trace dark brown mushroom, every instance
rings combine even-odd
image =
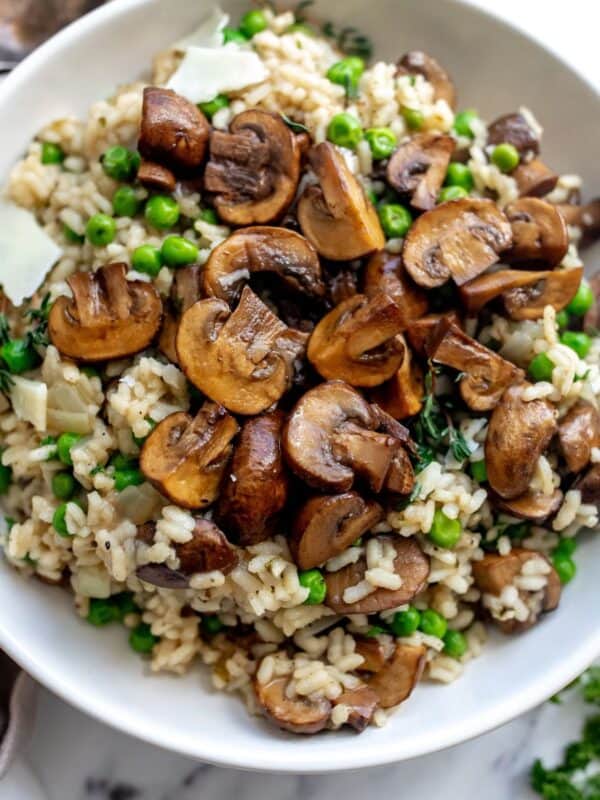
[[[507,316],[514,320],[538,319],[542,317],[546,306],[550,305],[558,312],[567,306],[575,295],[583,277],[583,267],[573,267],[575,268],[553,270],[544,278],[540,272],[540,279],[537,283],[511,289],[501,294]]]
[[[404,241],[403,256],[405,268],[418,285],[428,288],[435,288],[445,284],[450,277],[459,286],[476,277],[498,261],[500,253],[510,246],[512,239],[510,224],[503,213],[490,199],[463,198],[446,202],[423,214],[414,222]]]
[[[314,246],[319,254],[335,262],[360,258],[384,247],[385,239],[376,210],[366,195],[362,187],[352,173],[340,152],[331,143],[323,142],[309,152],[310,164],[320,184],[307,186],[299,200],[297,215],[303,233]]]
[[[137,180],[146,188],[170,194],[174,192],[176,187],[176,179],[174,173],[169,169],[153,161],[142,160],[137,173]]]
[[[176,348],[180,365],[189,380],[206,395],[235,413],[252,415],[260,413],[279,400],[291,384],[294,372],[294,362],[303,354],[306,344],[307,334],[288,328],[246,285],[237,308],[232,312],[225,301],[215,298],[198,301],[183,314],[177,333]]]
[[[327,593],[325,604],[338,614],[374,614],[409,602],[425,587],[430,569],[429,559],[423,552],[415,538],[387,537],[378,537],[382,539],[387,538],[393,545],[397,553],[394,563],[394,571],[403,581],[399,589],[394,590],[379,588],[362,599],[354,602],[345,602],[344,597],[345,591],[361,582],[364,578],[367,567],[366,561],[362,559],[337,571],[326,575]]]
[[[533,286],[539,290],[540,286],[545,286],[544,282],[554,273],[549,271],[502,269],[495,272],[486,273],[463,285],[459,288],[460,299],[468,314],[475,315],[488,303],[513,289],[520,289]]]
[[[289,544],[295,562],[302,571],[322,565],[329,559],[344,551],[385,516],[382,507],[373,501],[366,501],[354,491],[340,494],[319,496],[309,499],[301,508],[295,518]]]
[[[357,272],[354,269],[342,268],[332,274],[330,270],[326,276],[327,290],[327,299],[332,305],[336,305],[358,294]]]
[[[214,130],[210,138],[210,159],[206,167],[204,176],[205,190],[214,194],[213,202],[221,219],[231,225],[261,225],[279,220],[293,201],[300,177],[300,150],[295,136],[280,115],[253,108],[238,114],[232,121],[228,132]]]
[[[495,407],[507,387],[524,379],[523,371],[491,350],[465,334],[458,326],[442,319],[428,341],[427,350],[429,358],[434,362],[443,364],[459,371],[462,375],[459,385],[461,395],[466,404],[475,411],[488,411]]]
[[[583,327],[585,331],[589,330],[593,332],[600,327],[600,272],[597,273],[589,277],[588,282],[593,294],[594,298],[593,304],[583,317]]]
[[[415,360],[407,346],[401,366],[392,378],[374,390],[371,396],[375,403],[396,420],[402,420],[418,414],[422,407],[425,393],[423,370]]]
[[[62,354],[83,362],[94,362],[122,358],[136,353],[148,346],[158,331],[162,317],[162,302],[153,284],[142,281],[130,281],[126,280],[127,266],[122,263],[113,263],[100,268],[95,272],[76,272],[67,279],[74,298],[60,296],[52,306],[48,321],[48,329],[51,342]]]
[[[180,316],[201,297],[201,279],[202,269],[198,264],[185,267],[180,267],[175,272],[168,302],[158,342],[159,349],[172,363],[178,363],[175,342]]]
[[[425,667],[427,650],[424,645],[397,644],[394,653],[388,662],[369,680],[368,684],[378,697],[380,706],[385,709],[393,707],[405,701],[409,697],[420,678]]]
[[[600,235],[600,198],[596,198],[585,204],[581,205],[565,204],[558,205],[557,207],[567,225],[580,228],[581,232],[581,245],[585,246],[590,244],[597,240]]]
[[[574,473],[579,473],[587,466],[590,461],[592,453],[592,448],[600,447],[600,412],[593,404],[585,400],[578,400],[560,421],[558,427],[559,442],[568,470]]]
[[[235,447],[228,477],[224,481],[216,511],[217,518],[233,539],[245,546],[259,543],[275,533],[279,520],[279,516],[287,501],[289,482],[282,455],[280,439],[284,418],[284,413],[278,410],[245,421]]]
[[[558,181],[558,175],[538,159],[534,159],[528,162],[521,162],[510,174],[512,178],[516,181],[518,191],[520,197],[527,196],[538,197],[542,197],[550,193],[555,187]]]
[[[547,267],[553,267],[559,264],[567,253],[569,242],[569,238],[564,220],[556,206],[536,197],[522,197],[507,206],[504,210],[512,229],[513,244],[509,251],[502,256],[508,263],[524,263],[530,267],[538,264]]]
[[[221,406],[208,402],[201,407],[195,418],[183,412],[173,413],[160,422],[149,435],[142,448],[140,458],[140,468],[147,479],[163,494],[174,502],[186,508],[204,508],[216,500],[222,479],[233,448],[231,443],[239,428],[234,418]]]
[[[489,497],[495,507],[516,518],[529,520],[538,523],[542,523],[558,511],[563,501],[563,493],[557,488],[552,494],[548,495],[538,491],[529,490],[522,495],[510,500],[502,498],[490,490]]]
[[[442,313],[432,313],[412,322],[405,331],[405,335],[413,351],[419,356],[423,358],[427,358],[427,348],[429,340],[441,320],[445,320],[462,328],[462,323],[458,315],[454,310]]]
[[[278,677],[265,684],[255,680],[253,685],[257,701],[266,717],[280,728],[296,734],[314,734],[326,727],[329,719],[331,708],[331,702],[323,697],[306,697],[296,696],[292,698],[287,697],[286,690],[289,679],[285,677]]]
[[[426,293],[411,280],[403,265],[401,256],[383,250],[374,254],[369,260],[366,266],[363,280],[364,286],[363,290],[366,295],[371,296],[380,292],[387,294],[397,305],[402,316],[402,330],[406,329],[410,323],[426,314],[428,309],[428,299]]]
[[[508,387],[492,413],[485,444],[485,458],[489,485],[502,498],[510,500],[518,497],[528,490],[538,459],[546,449],[557,430],[556,413],[552,406],[547,400],[539,399],[528,401],[523,400],[523,393],[530,384],[525,382]]]
[[[383,644],[375,638],[361,637],[355,637],[355,652],[363,657],[363,662],[357,669],[364,672],[377,672],[383,667],[387,660],[386,649]]]
[[[490,146],[505,143],[515,146],[521,157],[526,159],[530,156],[539,154],[540,144],[538,136],[526,119],[521,113],[512,113],[500,117],[489,125],[487,142]]]
[[[399,146],[389,160],[387,167],[387,182],[402,196],[410,199],[410,205],[421,211],[427,211],[434,207],[447,172],[449,162],[455,147],[455,140],[450,136],[432,133],[421,133],[413,136],[405,143]]]
[[[600,464],[593,464],[584,475],[579,477],[572,488],[581,491],[581,499],[582,503],[595,505],[600,508]]]
[[[365,387],[376,386],[388,379],[398,370],[404,357],[405,347],[398,335],[402,327],[402,315],[396,303],[384,293],[378,293],[369,298],[365,295],[356,295],[338,305],[320,320],[313,331],[308,344],[307,357],[322,377],[333,380],[343,380],[352,385]]]
[[[446,101],[452,110],[456,106],[456,94],[454,85],[448,74],[434,58],[422,51],[414,50],[403,55],[397,66],[397,75],[422,75],[426,81],[432,84],[434,88],[434,96],[436,100],[440,99]]]
[[[372,689],[367,686],[361,686],[354,689],[348,689],[345,691],[333,701],[334,706],[341,705],[346,705],[349,709],[349,714],[346,723],[360,733],[369,725],[379,704],[379,699],[376,693]]]

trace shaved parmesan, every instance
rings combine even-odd
[[[230,17],[218,7],[213,7],[209,13],[203,20],[197,29],[174,45],[174,49],[180,52],[185,52],[188,48],[193,46],[198,47],[217,48],[223,46],[223,30],[228,24]]]
[[[43,282],[47,273],[62,254],[62,250],[44,231],[30,212],[13,204],[0,200],[0,282],[5,294],[15,306],[19,306],[26,298],[31,297]]]
[[[17,417],[32,424],[39,431],[45,431],[47,427],[47,387],[45,383],[39,381],[27,379],[19,376],[12,376],[13,384],[10,391],[12,407]]]
[[[240,90],[263,81],[269,76],[264,65],[255,52],[228,47],[214,49],[203,47],[189,47],[180,65],[167,84],[168,88],[183,96],[193,103],[207,102],[213,99],[216,95]]]

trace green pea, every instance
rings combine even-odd
[[[560,553],[555,553],[552,557],[552,562],[562,584],[567,584],[575,577],[577,570],[576,564],[571,557]]]
[[[135,176],[139,167],[140,161],[140,157],[138,153],[130,150],[122,146],[114,146],[107,149],[101,157],[101,163],[104,171],[107,175],[115,180],[124,182],[132,180]]]
[[[203,221],[215,225],[219,224],[219,220],[217,214],[215,210],[211,208],[207,208],[202,210],[199,218]]]
[[[375,625],[369,628],[365,634],[366,637],[372,638],[387,633],[387,630],[381,626]]]
[[[448,165],[445,181],[445,186],[459,186],[469,192],[474,188],[474,181],[472,173],[470,169],[467,165],[457,162],[453,162]]]
[[[312,570],[301,571],[298,576],[300,585],[309,589],[309,594],[304,603],[308,605],[314,605],[321,604],[325,599],[327,592],[327,588],[324,576],[318,569],[310,569]]]
[[[447,631],[443,638],[444,644],[443,652],[452,658],[459,659],[465,654],[468,648],[468,644],[465,635],[459,631],[453,630],[447,630]]]
[[[68,466],[72,466],[73,464],[70,450],[82,438],[81,434],[71,432],[67,432],[60,435],[57,441],[57,451],[58,457],[62,463]]]
[[[448,624],[446,619],[432,609],[428,609],[422,612],[419,627],[420,631],[427,635],[434,636],[438,638],[443,639],[447,631]]]
[[[412,224],[412,216],[408,208],[400,204],[392,203],[383,203],[379,205],[378,214],[382,228],[387,238],[402,238],[405,236]]]
[[[228,27],[224,27],[222,31],[223,37],[223,43],[226,44],[229,42],[233,42],[242,44],[248,42],[248,37],[243,33],[239,30],[234,28]]]
[[[575,538],[569,537],[563,537],[555,548],[552,554],[557,554],[569,557],[573,555],[577,548],[577,543]]]
[[[216,634],[221,631],[224,626],[219,617],[215,615],[205,616],[202,619],[202,627],[205,633],[211,636]]]
[[[535,381],[546,381],[551,382],[553,372],[555,365],[546,353],[542,353],[536,354],[529,364],[527,371],[529,376]]]
[[[61,164],[65,158],[65,154],[62,148],[58,144],[50,142],[42,142],[41,155],[41,163],[44,165],[50,165]]]
[[[372,189],[367,189],[365,192],[368,198],[372,205],[377,205],[378,201],[378,197]]]
[[[520,161],[520,155],[516,148],[511,143],[502,143],[495,146],[491,154],[491,160],[494,165],[498,167],[502,172],[507,173],[512,172],[518,165]]]
[[[363,133],[361,125],[358,119],[345,111],[336,115],[331,119],[327,129],[327,138],[334,144],[354,150],[363,137]]]
[[[569,313],[564,309],[556,314],[556,320],[559,330],[563,330],[569,327],[570,320]]]
[[[40,359],[37,353],[27,338],[23,339],[10,339],[3,344],[0,348],[0,356],[12,374],[19,374],[25,371],[32,369],[39,364]]]
[[[12,479],[12,471],[11,467],[2,464],[0,460],[0,495],[4,495],[8,492]]]
[[[66,523],[67,502],[62,502],[56,509],[53,515],[52,524],[57,534],[64,538],[71,536]]]
[[[85,236],[81,235],[77,233],[66,224],[63,227],[63,234],[69,243],[76,244],[82,244],[85,240]]]
[[[120,469],[115,471],[114,476],[115,488],[119,493],[129,486],[134,486],[141,485],[145,480],[143,473],[137,468],[130,468],[128,469]]]
[[[484,459],[470,463],[470,469],[472,477],[479,483],[484,483],[488,480],[487,473],[486,463]]]
[[[154,636],[149,625],[145,623],[140,623],[137,627],[132,630],[129,637],[129,644],[134,651],[141,654],[147,654],[151,653],[154,646],[158,641],[158,637]]]
[[[419,627],[421,616],[420,612],[411,605],[408,609],[401,611],[395,613],[390,624],[391,630],[396,637],[404,637],[409,636],[415,632]]]
[[[114,596],[107,598],[91,598],[89,604],[89,609],[87,617],[87,621],[96,626],[99,627],[115,622],[121,621],[121,614],[118,606],[114,601]]]
[[[440,547],[450,549],[456,546],[461,536],[462,528],[460,521],[457,519],[451,519],[440,509],[435,511],[431,528],[428,534],[433,543]]]
[[[173,198],[163,195],[155,195],[148,200],[145,207],[145,216],[150,225],[158,229],[163,229],[173,227],[179,221],[180,213],[179,205]]]
[[[249,39],[266,29],[267,25],[267,21],[264,12],[258,9],[249,11],[243,15],[239,27],[240,31]]]
[[[133,252],[131,258],[131,265],[134,270],[147,274],[153,277],[157,276],[162,266],[162,259],[160,250],[152,245],[147,244],[137,247]]]
[[[473,139],[474,135],[471,124],[479,119],[477,112],[471,108],[458,113],[455,117],[453,126],[455,131],[458,135]]]
[[[420,110],[403,107],[401,110],[402,115],[408,128],[415,131],[421,130],[424,124],[424,115]]]
[[[564,331],[560,337],[560,342],[576,352],[579,357],[583,359],[588,354],[591,347],[592,341],[590,337],[586,333],[577,331]]]
[[[68,472],[61,472],[55,474],[52,478],[51,485],[54,496],[63,500],[69,500],[74,494],[76,487],[76,482],[72,474]]]
[[[199,109],[211,120],[216,112],[229,106],[229,101],[228,97],[222,94],[217,94],[212,100],[198,104]]]
[[[468,191],[464,188],[460,186],[446,186],[441,189],[438,196],[438,203],[461,199],[468,196]]]
[[[101,247],[108,245],[113,241],[116,233],[116,224],[113,218],[103,213],[97,213],[90,218],[86,225],[86,235],[89,242],[94,246]]]
[[[374,160],[379,160],[387,158],[394,152],[397,142],[397,138],[393,131],[389,128],[374,128],[368,129],[365,133],[365,137],[370,147],[372,155]]]
[[[138,213],[140,206],[140,202],[136,195],[136,191],[131,186],[121,186],[115,192],[112,199],[113,211],[116,216],[127,217],[133,218]]]
[[[174,235],[166,238],[163,243],[161,249],[161,254],[163,262],[170,267],[179,267],[194,263],[198,260],[199,251],[195,243],[183,237]]]
[[[583,278],[574,297],[566,308],[566,312],[578,317],[584,316],[592,307],[595,301],[595,297],[593,291],[587,281]]]
[[[326,77],[333,83],[349,88],[355,91],[365,68],[365,64],[363,59],[357,56],[350,56],[333,64],[326,73]]]

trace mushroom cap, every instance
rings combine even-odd
[[[289,544],[294,560],[300,569],[305,570],[319,566],[345,550],[383,518],[384,514],[382,507],[373,501],[366,501],[355,492],[347,492],[342,494],[319,496],[309,499],[300,509],[295,519]]]
[[[293,133],[278,114],[252,108],[239,114],[231,122],[229,132],[213,131],[210,140],[210,159],[205,170],[205,190],[214,193],[214,204],[221,219],[232,225],[266,224],[280,219],[293,201],[300,177],[300,149]]]
[[[172,363],[179,364],[175,344],[180,315],[184,312],[201,297],[201,267],[196,264],[185,267],[178,268],[175,272],[158,342],[158,348]]]
[[[409,274],[418,285],[428,288],[433,288],[443,285],[450,277],[459,286],[476,277],[498,261],[500,253],[511,245],[512,237],[510,224],[501,210],[489,199],[464,198],[443,203],[424,213],[414,222],[405,239],[403,250],[404,264]]]
[[[592,455],[592,448],[600,447],[600,413],[596,407],[586,400],[578,400],[560,421],[558,427],[558,434],[560,447],[569,471],[575,473],[581,472],[589,463]]]
[[[387,648],[379,641],[373,637],[363,637],[355,636],[355,652],[363,657],[363,661],[357,669],[366,672],[377,672],[383,667],[386,662],[388,657]]]
[[[567,225],[577,227],[581,229],[581,238],[580,245],[586,246],[595,241],[600,235],[600,198],[596,198],[584,205],[562,204],[557,206]]]
[[[524,391],[530,384],[523,382],[507,388],[492,413],[485,444],[485,459],[489,485],[502,498],[510,500],[524,494],[528,489],[539,457],[546,449],[557,430],[556,413],[553,407],[547,400],[537,399],[526,402],[522,397]]]
[[[267,718],[281,728],[290,732],[300,734],[313,734],[325,728],[329,719],[331,708],[331,704],[329,700],[323,697],[297,696],[290,698],[286,696],[286,689],[289,681],[289,677],[278,677],[265,684],[261,684],[257,679],[253,684],[257,701]]]
[[[363,280],[363,290],[366,295],[371,296],[379,292],[384,292],[396,303],[402,316],[402,330],[406,329],[410,323],[426,314],[428,309],[428,301],[427,294],[413,282],[406,272],[400,255],[383,250],[374,254],[369,260],[365,268]]]
[[[253,273],[262,272],[276,273],[293,291],[320,298],[325,292],[319,259],[313,247],[303,236],[289,229],[266,226],[255,226],[238,230],[213,250],[204,268],[203,277],[205,295],[219,298],[231,304],[238,299],[243,286]]]
[[[309,161],[320,185],[309,185],[298,200],[297,215],[303,233],[314,246],[320,255],[335,261],[360,258],[384,247],[385,239],[376,210],[366,195],[362,187],[350,170],[340,152],[331,143],[323,142],[309,152]]]
[[[436,100],[445,100],[452,110],[456,105],[456,93],[454,85],[448,74],[433,57],[422,51],[414,50],[403,55],[397,66],[397,75],[422,75],[426,81],[432,84],[434,88],[434,96]]]
[[[390,538],[397,553],[394,563],[394,571],[402,580],[402,586],[396,590],[379,588],[359,601],[348,603],[343,600],[344,591],[348,588],[354,586],[363,580],[367,567],[366,561],[362,559],[335,572],[326,574],[327,592],[325,604],[338,614],[374,614],[410,602],[426,585],[430,569],[429,558],[423,552],[415,538]]]
[[[592,504],[600,508],[600,464],[593,464],[586,472],[586,473],[578,478],[573,487],[581,492],[581,501],[585,504]]]
[[[535,284],[529,283],[524,286],[508,290],[502,294],[502,298],[506,313],[514,321],[543,318],[544,308],[550,304],[556,311],[560,311],[568,305],[575,295],[583,277],[583,266],[566,269],[556,269],[549,273],[539,273],[541,279]]]
[[[527,162],[522,162],[509,174],[516,182],[520,197],[526,196],[542,197],[551,192],[555,187],[558,181],[558,175],[537,158]]]
[[[62,354],[83,362],[94,362],[121,358],[135,354],[149,345],[160,327],[162,316],[162,302],[153,284],[142,281],[130,281],[126,279],[127,266],[122,263],[113,263],[100,268],[95,272],[76,272],[67,279],[74,298],[59,297],[52,306],[48,321],[48,330],[51,341]]]
[[[185,312],[179,325],[176,340],[176,348],[180,365],[189,380],[206,395],[234,413],[251,415],[260,413],[278,401],[291,384],[296,360],[302,356],[308,335],[289,328],[246,286],[236,309],[232,312],[225,301],[213,298],[198,301]]]
[[[349,707],[349,714],[346,723],[360,733],[368,726],[379,704],[379,700],[377,695],[372,689],[367,686],[359,686],[358,688],[346,690],[333,701],[334,706],[343,705]]]
[[[553,272],[547,271],[507,269],[502,269],[484,274],[465,284],[459,288],[460,299],[467,312],[471,315],[475,315],[488,303],[512,289],[520,289],[538,284],[546,280]]]
[[[509,113],[498,118],[488,126],[487,145],[495,145],[505,143],[513,145],[522,157],[539,153],[540,145],[538,136],[521,113]]]
[[[150,434],[143,445],[140,456],[140,467],[144,475],[160,492],[179,505],[194,509],[208,507],[217,497],[220,484],[232,450],[231,441],[239,429],[236,420],[222,407],[207,401],[194,418],[183,412],[175,412],[161,421]]]
[[[456,144],[455,140],[450,136],[428,132],[414,135],[397,149],[389,159],[386,172],[387,182],[401,195],[410,197],[410,204],[418,210],[427,211],[434,207],[447,172],[448,165]]]
[[[404,357],[405,347],[398,335],[402,328],[402,315],[396,303],[384,293],[378,293],[369,298],[365,295],[357,294],[339,304],[320,320],[313,331],[308,344],[307,356],[309,360],[322,377],[333,380],[338,379],[355,386],[376,386],[388,379],[398,370]]]
[[[430,337],[436,329],[439,322],[445,319],[461,328],[463,324],[455,310],[447,312],[428,314],[421,318],[412,322],[405,331],[405,335],[413,351],[419,356],[423,358],[427,358],[427,348]]]
[[[257,544],[272,535],[288,496],[289,481],[281,450],[281,433],[284,421],[284,414],[278,410],[245,421],[235,447],[228,478],[224,481],[216,511],[217,518],[231,536],[243,546]]]
[[[562,216],[556,206],[536,197],[523,197],[507,205],[504,211],[511,225],[513,242],[511,249],[502,257],[510,263],[540,264],[549,267],[553,267],[559,264],[567,253],[569,241],[566,225]]]
[[[407,346],[401,366],[392,378],[374,390],[371,396],[375,403],[396,420],[402,420],[414,416],[420,412],[425,394],[423,370],[413,357],[411,351]]]
[[[418,682],[425,667],[427,650],[424,645],[397,644],[393,654],[383,667],[369,680],[368,685],[378,698],[381,708],[390,708],[399,704],[407,699]]]
[[[529,520],[538,523],[542,523],[549,517],[555,514],[562,504],[563,492],[557,489],[549,496],[538,491],[529,490],[518,497],[510,500],[502,498],[492,492],[488,493],[490,498],[496,507],[516,518]]]
[[[170,194],[174,192],[176,188],[176,178],[173,172],[168,168],[156,162],[143,159],[140,164],[137,174],[137,180],[146,188],[159,191]]]

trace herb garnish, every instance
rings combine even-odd
[[[33,329],[29,331],[27,335],[32,346],[36,346],[45,347],[49,345],[48,330],[48,318],[52,304],[50,300],[50,295],[48,292],[44,297],[39,307],[35,308],[30,308],[24,312],[24,316],[30,323],[34,324]]]
[[[351,26],[347,26],[338,30],[333,23],[330,21],[323,24],[322,29],[323,34],[327,37],[335,40],[337,47],[345,54],[359,56],[367,60],[371,57],[373,50],[373,45],[367,36],[362,33],[355,27]]]
[[[280,115],[285,124],[295,133],[309,132],[309,130],[306,126],[291,119],[285,114],[280,111]]]
[[[433,461],[436,453],[446,448],[450,449],[455,460],[461,462],[468,458],[471,451],[462,433],[454,426],[447,408],[442,407],[440,398],[436,397],[433,391],[433,374],[431,370],[425,377],[425,388],[426,392],[423,408],[416,421],[414,428],[414,437],[417,444],[417,453],[419,460],[419,466],[423,468]]]

